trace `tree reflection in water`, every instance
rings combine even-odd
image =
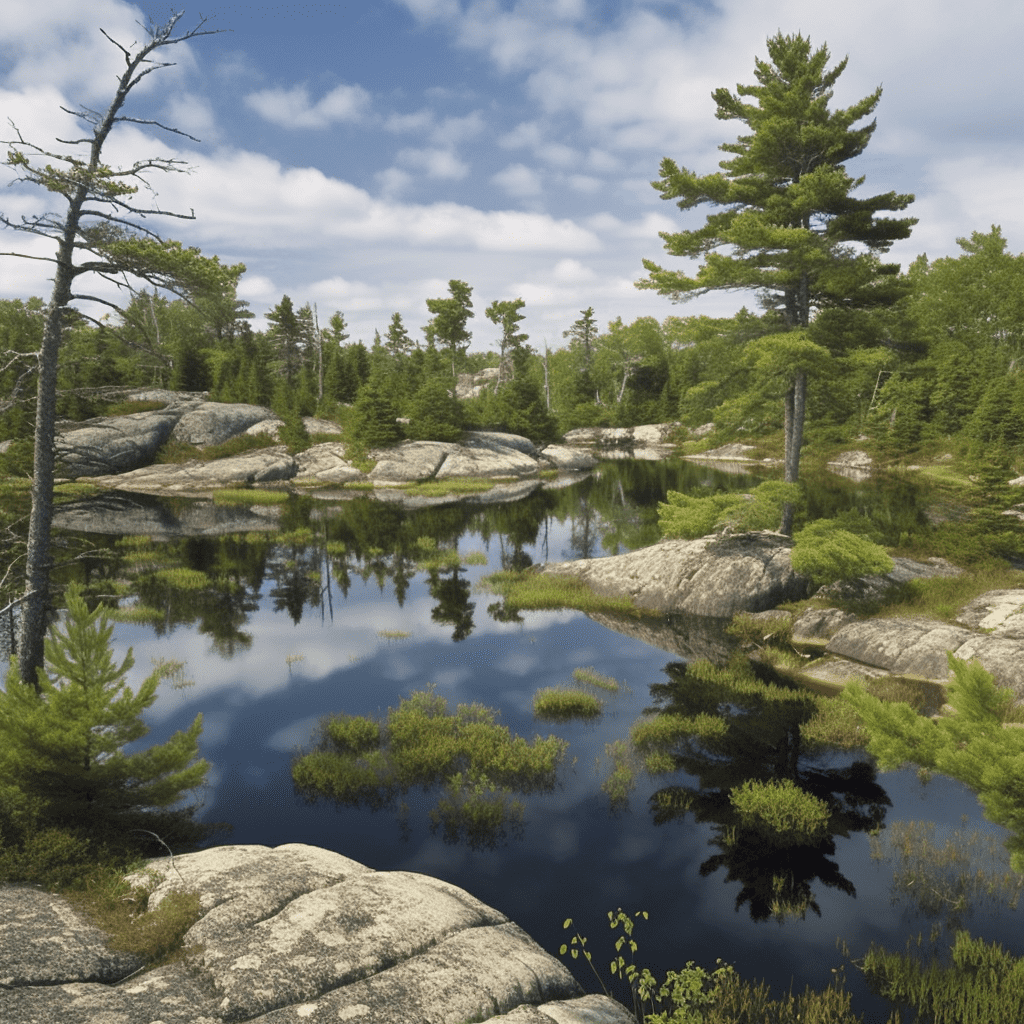
[[[665,670],[671,682],[651,685],[655,705],[633,731],[637,749],[654,775],[682,770],[697,780],[695,785],[668,785],[649,798],[655,824],[680,821],[690,812],[696,821],[714,824],[710,844],[721,850],[701,864],[702,877],[726,868],[726,881],[740,881],[736,910],[747,903],[752,920],[803,918],[808,909],[821,916],[813,891],[815,881],[855,897],[855,888],[834,863],[835,837],[879,828],[891,801],[877,781],[873,764],[862,759],[842,767],[828,766],[836,752],[804,740],[801,729],[818,713],[814,696],[779,679],[758,679],[751,663],[741,658],[720,669],[706,662],[670,663]],[[762,784],[788,781],[829,808],[825,835],[801,835],[798,829],[779,830],[761,816],[740,813],[732,795],[750,779]],[[766,786],[764,792],[777,794],[786,787]]]

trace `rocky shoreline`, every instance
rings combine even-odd
[[[825,601],[852,592],[850,583],[813,591],[810,580],[794,571],[790,560],[791,538],[765,531],[724,537],[712,536],[690,541],[668,540],[624,555],[543,565],[539,571],[552,576],[569,575],[584,581],[601,596],[628,598],[640,611],[661,615],[701,616],[719,622],[741,612],[764,616],[767,633],[791,627],[795,642],[820,654],[795,676],[808,682],[841,685],[851,679],[892,675],[946,685],[952,677],[947,660],[947,651],[964,660],[978,659],[1000,684],[1013,690],[1018,704],[1024,704],[1024,590],[995,590],[979,596],[958,611],[955,624],[926,619],[863,619],[833,607],[812,607],[799,616],[776,609],[779,604],[818,597]],[[898,557],[890,574],[856,581],[852,588],[861,593],[881,593],[911,579],[957,575],[960,571],[940,558],[921,563]]]

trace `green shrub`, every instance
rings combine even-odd
[[[893,561],[881,546],[839,527],[831,520],[818,520],[796,533],[794,546],[791,553],[791,563],[796,571],[808,576],[819,586],[839,581],[892,572]]]

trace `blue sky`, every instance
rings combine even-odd
[[[728,315],[753,298],[740,292],[707,296],[682,305],[634,287],[645,257],[683,267],[664,253],[658,232],[700,225],[709,208],[683,214],[649,186],[665,155],[702,174],[717,170],[719,143],[734,140],[743,126],[714,118],[713,88],[753,82],[753,64],[775,31],[802,32],[850,64],[838,83],[834,105],[847,105],[884,86],[871,147],[848,170],[867,179],[860,195],[896,190],[918,196],[908,212],[921,219],[910,240],[891,251],[905,265],[918,254],[955,255],[957,237],[1001,223],[1012,251],[1024,250],[1024,148],[1019,79],[1024,7],[1012,0],[980,0],[970,6],[945,0],[864,0],[855,6],[800,0],[376,0],[372,3],[246,5],[209,2],[200,7],[211,28],[230,30],[164,51],[178,66],[153,73],[127,112],[174,125],[202,139],[201,145],[148,128],[126,127],[110,136],[108,162],[123,165],[143,155],[179,156],[195,169],[190,175],[152,175],[162,209],[196,212],[196,221],[152,220],[166,235],[248,268],[240,290],[261,322],[283,293],[317,305],[322,323],[339,308],[357,337],[369,342],[397,310],[415,334],[429,317],[424,300],[445,295],[449,278],[460,278],[474,287],[474,350],[493,346],[498,331],[482,314],[492,300],[523,297],[531,343],[556,347],[580,310],[592,305],[602,328],[615,316]],[[56,150],[55,137],[76,137],[62,106],[107,107],[122,57],[98,29],[127,44],[140,37],[139,21],[166,21],[167,5],[113,0],[7,0],[0,24],[0,126],[11,118],[26,138]],[[47,296],[49,269],[44,263],[0,257],[0,297]],[[0,209],[12,217],[41,210],[50,197],[17,186],[0,192]],[[19,233],[4,231],[0,249],[45,255],[48,246]],[[201,9],[187,8],[180,27],[195,25]]]

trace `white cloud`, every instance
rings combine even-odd
[[[92,0],[87,4],[72,0],[47,0],[43,3],[26,0],[5,0],[0,31],[6,66],[2,80],[9,86],[30,88],[42,82],[65,93],[71,100],[64,105],[89,104],[112,98],[111,84],[125,71],[124,55],[114,42],[131,50],[148,39],[138,22],[146,23],[135,7],[119,0]],[[189,42],[172,47],[174,67],[169,67],[142,79],[134,91],[140,95],[168,89],[195,66]],[[176,35],[181,35],[197,26],[199,19],[186,14],[177,25]]]
[[[287,89],[266,89],[251,93],[245,97],[245,103],[266,120],[286,128],[324,128],[335,122],[353,122],[361,120],[371,101],[369,93],[359,85],[340,85],[322,97],[318,102],[312,103],[307,89],[301,85]]]
[[[584,175],[570,175],[567,180],[571,188],[579,192],[591,194],[600,190],[605,184],[603,180]]]
[[[397,155],[397,160],[404,165],[423,171],[429,178],[459,180],[465,178],[469,172],[469,166],[462,161],[452,151],[434,148],[415,149],[401,149]]]
[[[168,125],[187,133],[206,143],[216,142],[220,135],[212,107],[207,98],[188,92],[182,92],[171,95],[166,104]]]
[[[514,196],[532,196],[543,192],[539,174],[519,162],[508,166],[491,177],[491,181],[501,188],[508,194]]]
[[[576,284],[593,281],[596,275],[592,269],[584,265],[577,260],[568,258],[557,261],[553,271],[553,278],[560,283]]]

